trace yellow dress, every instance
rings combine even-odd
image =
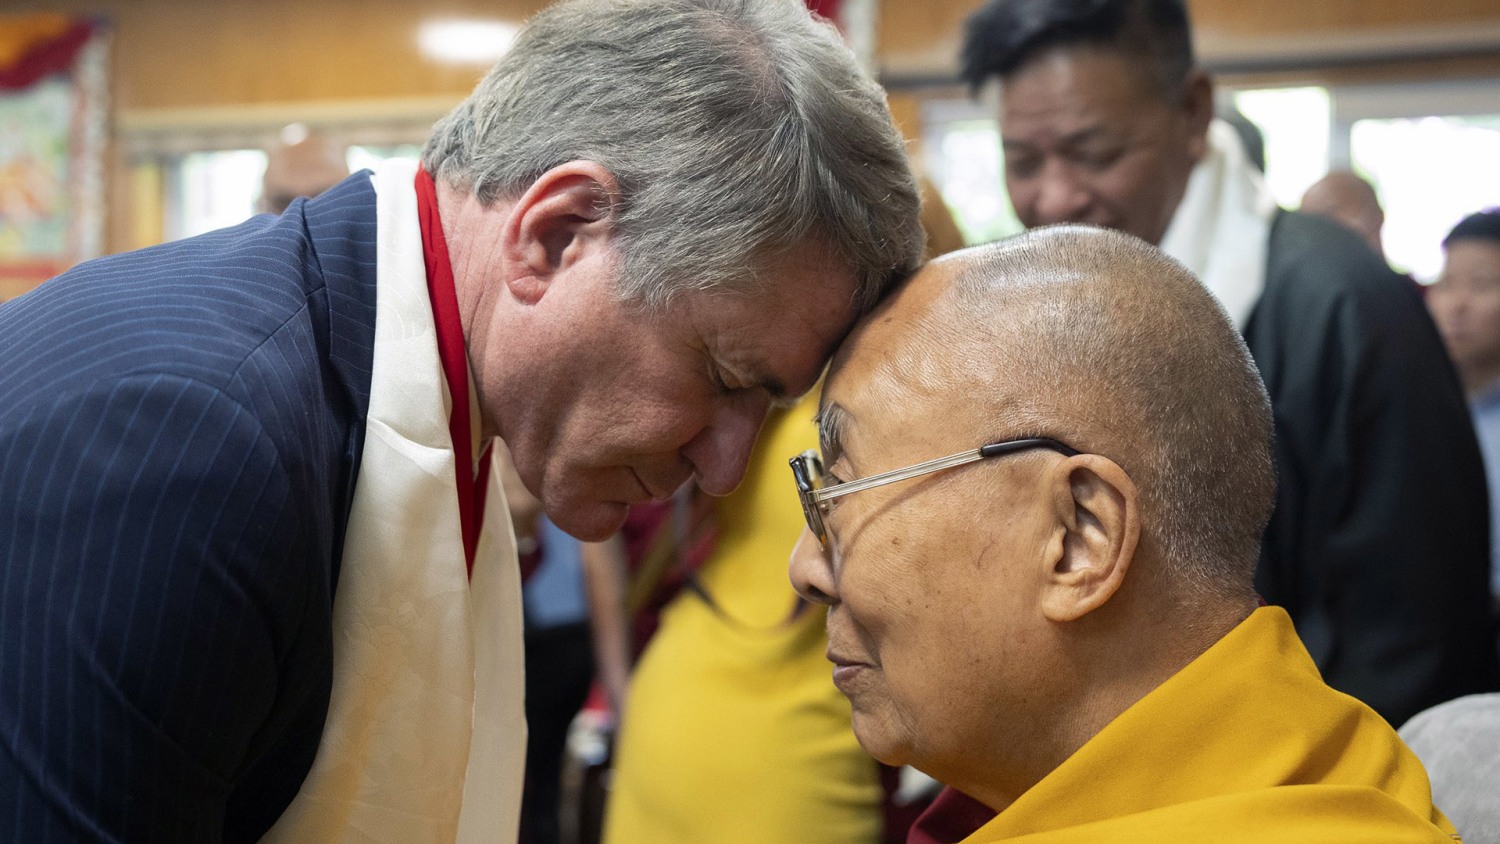
[[[964,840],[964,844],[1154,844],[1158,842],[1221,842],[1225,844],[1452,844],[1461,840],[1433,802],[1425,769],[1388,724],[1369,707],[1325,685],[1283,609],[1263,606],[1179,673],[1136,703],[980,830]]]
[[[715,553],[698,575],[723,612],[722,616],[695,594],[685,591],[662,611],[660,625],[635,671],[617,749],[604,834],[604,844],[870,844],[880,840],[882,794],[876,765],[860,748],[851,729],[849,704],[833,685],[827,659],[823,608],[812,606],[788,622],[795,598],[787,573],[789,555],[804,522],[787,463],[790,457],[816,445],[816,396],[809,396],[797,406],[770,419],[741,488],[717,504],[719,535]]]

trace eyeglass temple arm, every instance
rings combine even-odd
[[[817,490],[814,494],[819,501],[832,499],[873,487],[906,479],[984,459],[981,449],[972,449],[967,451],[927,461],[911,466],[840,484],[825,490]]]
[[[840,484],[825,490],[818,490],[813,493],[817,501],[825,501],[873,487],[906,479],[988,458],[1035,448],[1046,448],[1057,451],[1069,457],[1079,455],[1078,451],[1059,441],[1050,438],[1038,437],[990,444],[982,447],[927,461],[911,466]]]
[[[984,457],[992,457],[1015,452],[1037,448],[1046,448],[1070,457],[1080,455],[1079,451],[1058,440],[1047,437],[1035,437],[988,444],[978,449]]]

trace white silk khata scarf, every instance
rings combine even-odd
[[[377,315],[369,417],[334,604],[333,685],[329,711],[316,759],[297,796],[264,840],[292,842],[453,842],[490,844],[516,840],[525,746],[521,601],[513,534],[499,478],[491,474],[472,577],[467,574],[456,489],[456,472],[473,473],[472,457],[455,455],[449,428],[450,401],[440,361],[428,290],[414,185],[416,161],[391,161],[374,174],[378,217]]]
[[[1263,178],[1251,163],[1235,130],[1226,122],[1215,119],[1208,128],[1208,151],[1192,172],[1183,197],[1162,240],[1161,248],[1192,271],[1218,299],[1237,328],[1242,331],[1264,288],[1270,228],[1278,207]]]

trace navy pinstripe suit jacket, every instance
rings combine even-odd
[[[375,196],[366,172],[285,213],[188,240],[87,263],[0,307],[0,841],[240,841],[256,839],[273,823],[299,788],[318,745],[330,690],[332,595],[367,413],[375,311]]]

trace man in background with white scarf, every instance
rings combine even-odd
[[[975,88],[997,76],[1007,187],[1018,216],[1028,227],[1074,221],[1116,228],[1160,246],[1203,279],[1243,334],[1271,395],[1276,422],[1277,506],[1265,538],[1255,584],[1266,601],[1285,607],[1329,684],[1369,704],[1395,725],[1435,702],[1500,686],[1486,582],[1487,515],[1481,462],[1457,377],[1416,294],[1354,235],[1328,221],[1278,209],[1229,126],[1213,120],[1213,83],[1194,60],[1187,12],[1183,0],[992,0],[969,20],[963,56],[964,76]]]

